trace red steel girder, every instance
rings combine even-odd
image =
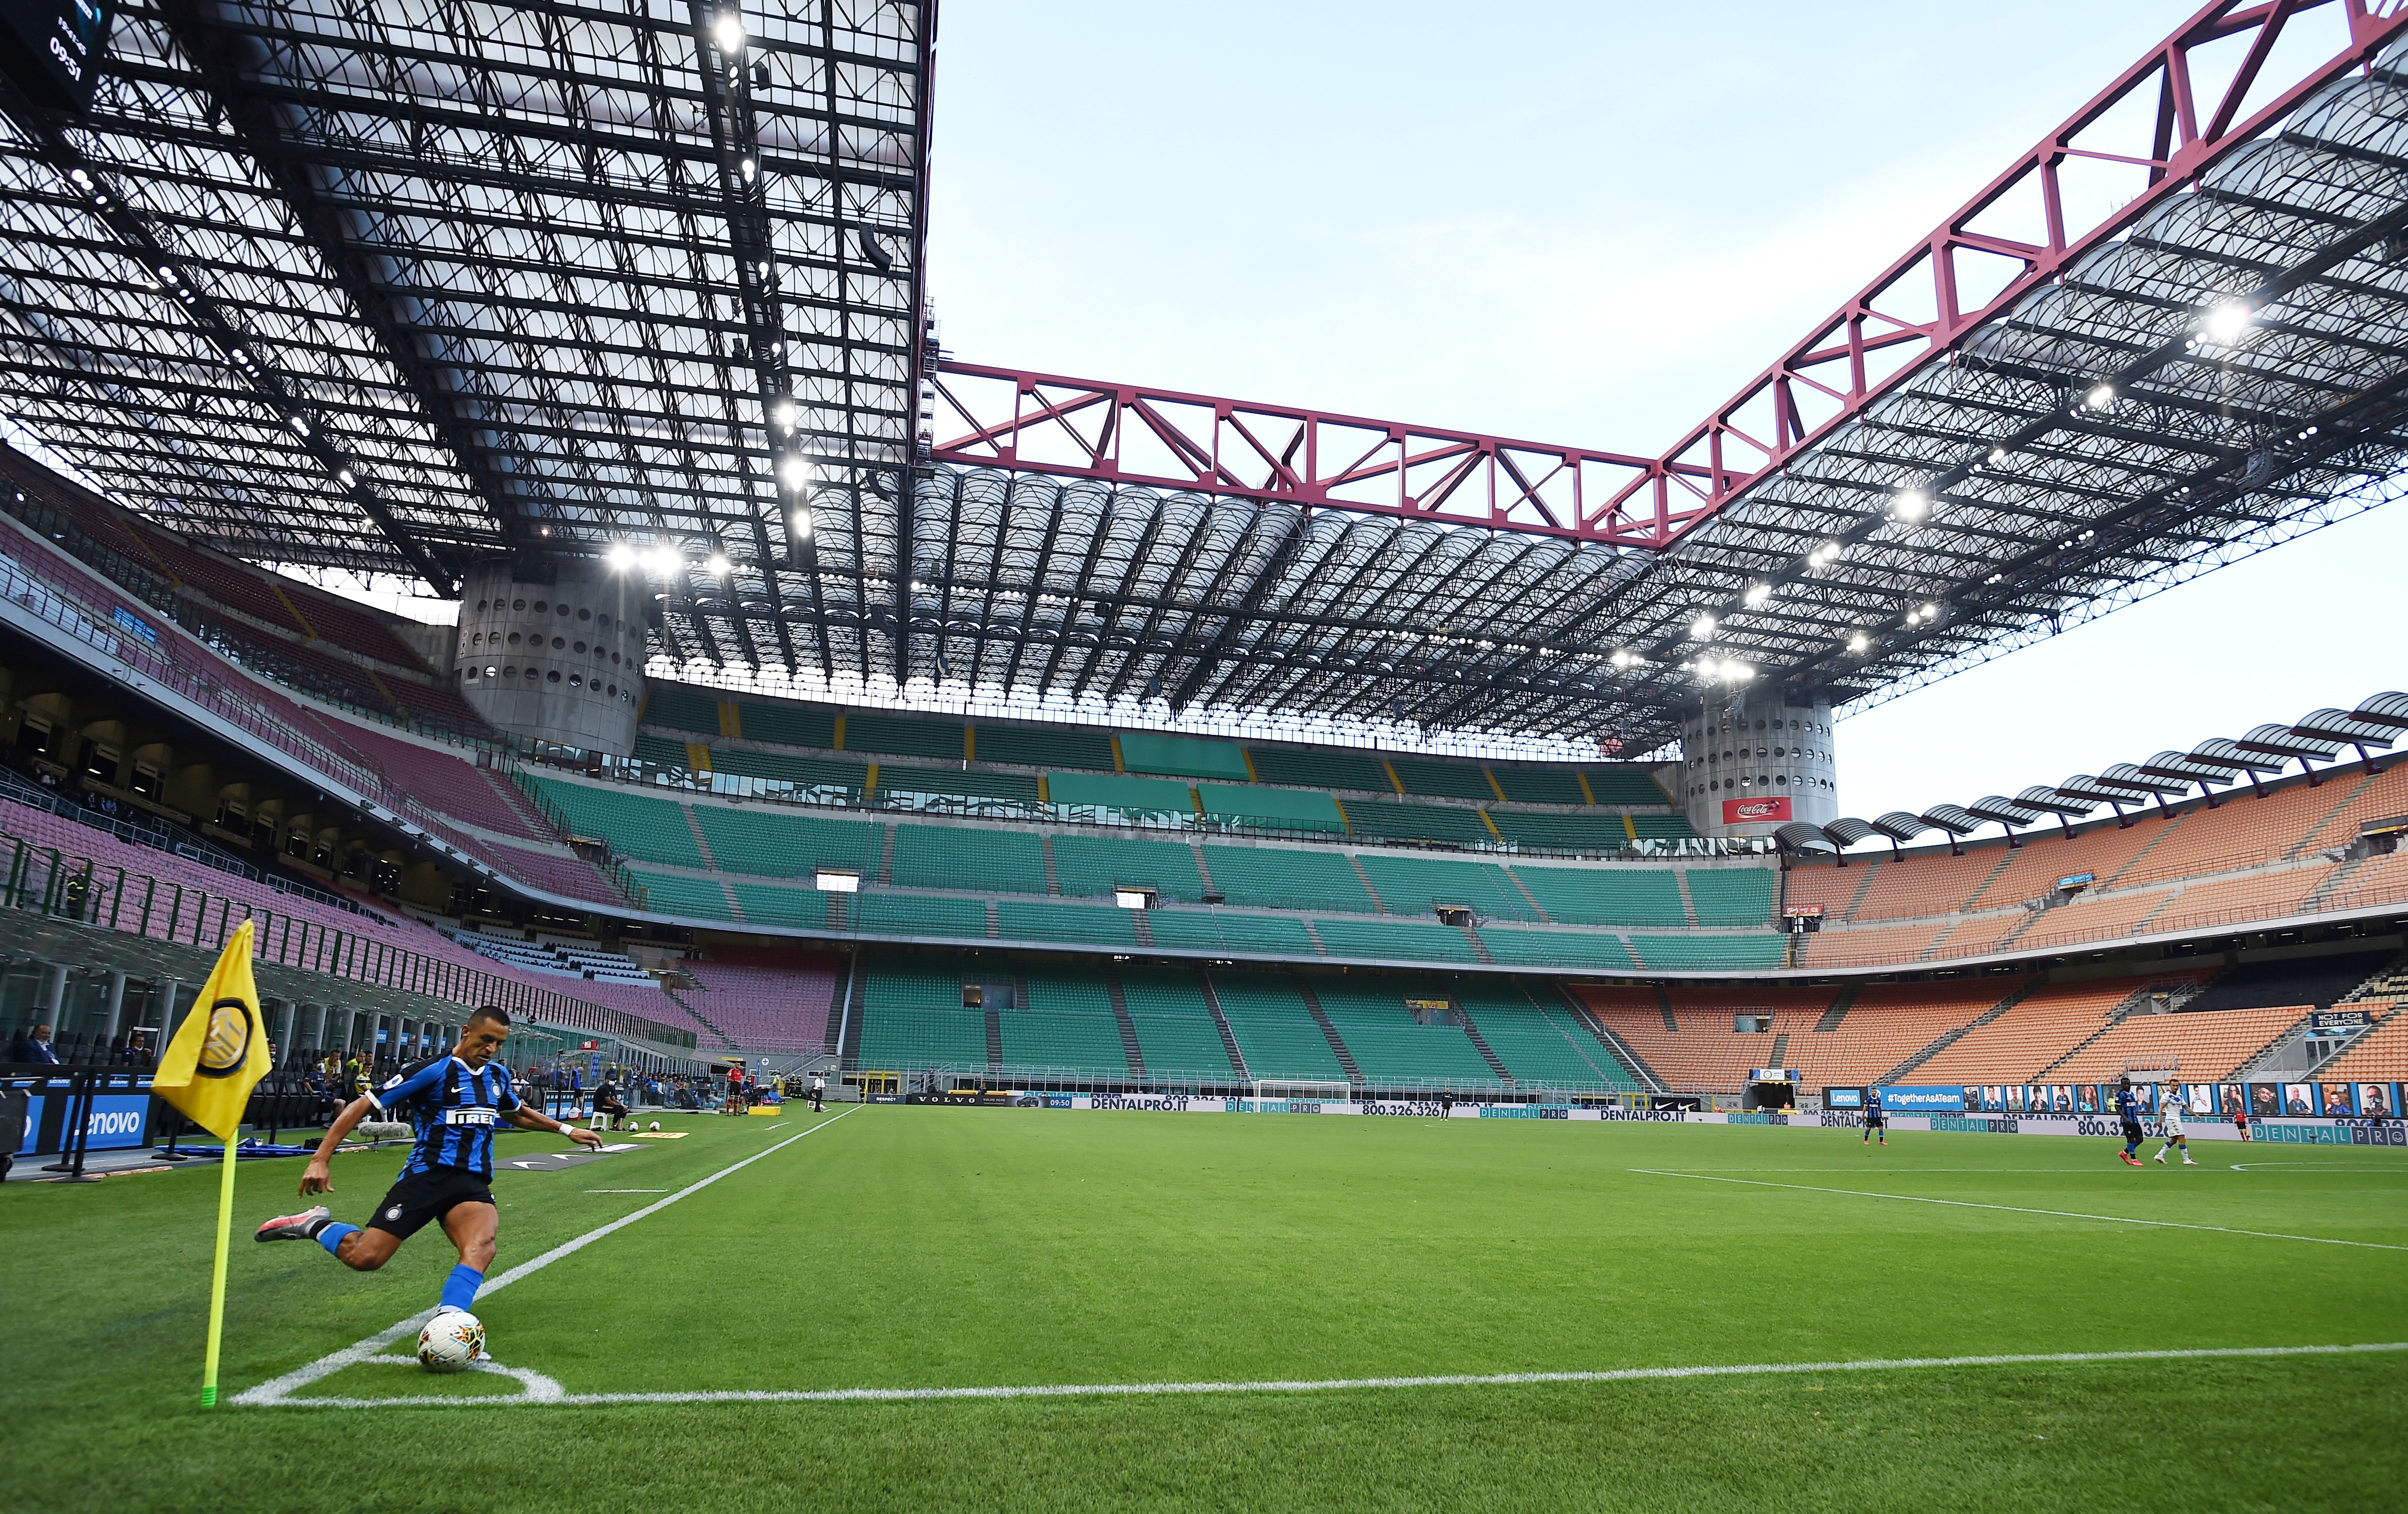
[[[1661,493],[1639,507],[1628,485],[1658,465],[1655,459],[1279,406],[944,361],[933,381],[939,405],[968,429],[933,447],[932,459],[959,465],[1013,468],[1128,484],[1453,521],[1644,547],[1655,545],[1683,522],[1664,512],[1678,501]]]
[[[2201,175],[2316,91],[2368,61],[2408,28],[2408,0],[2214,0],[2033,147],[1664,453],[1646,457],[948,361],[937,364],[936,395],[968,428],[932,448],[935,461],[1483,525],[1659,550],[1670,547],[1767,475],[1856,418],[1870,406]],[[2241,115],[2287,25],[2305,13],[2337,7],[2346,27],[2343,43],[2246,116]],[[2069,226],[2068,164],[2110,164],[2144,171],[2145,185],[2084,227]],[[2155,136],[2143,152],[2119,152],[2084,144],[2082,136],[2127,102],[2155,91]],[[2034,191],[2043,232],[2036,242],[1978,228],[1984,215]],[[1983,301],[1965,296],[1966,258],[2001,260],[2018,266]],[[2192,54],[2210,46],[2242,52],[2229,76],[2202,97]]]

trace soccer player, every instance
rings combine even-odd
[[[2143,1165],[2136,1153],[2146,1136],[2141,1120],[2139,1102],[2133,1091],[2128,1075],[2119,1078],[2114,1098],[2126,1144],[2119,1157],[2125,1164],[2137,1168]]]
[[[2180,1085],[2170,1081],[2164,1085],[2160,1093],[2160,1109],[2165,1141],[2153,1159],[2160,1164],[2166,1164],[2167,1151],[2179,1149],[2183,1164],[2197,1165],[2188,1151],[2184,1121],[2186,1112]]]
[[[443,1287],[438,1313],[468,1309],[496,1250],[497,1212],[490,1188],[493,1130],[497,1122],[559,1134],[590,1148],[603,1145],[600,1134],[568,1126],[519,1102],[507,1068],[492,1060],[511,1029],[509,1014],[487,1005],[472,1012],[456,1045],[444,1054],[419,1062],[343,1108],[304,1170],[298,1188],[301,1196],[333,1193],[328,1158],[345,1136],[371,1113],[407,1117],[416,1132],[408,1161],[365,1229],[336,1221],[323,1205],[264,1222],[255,1235],[259,1242],[310,1239],[354,1271],[376,1271],[391,1258],[401,1243],[431,1221],[439,1222],[460,1256]]]
[[[1880,1146],[1886,1147],[1886,1119],[1880,1101],[1878,1089],[1867,1090],[1867,1099],[1863,1121],[1864,1132],[1863,1144],[1870,1146],[1878,1134]]]

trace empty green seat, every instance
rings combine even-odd
[[[642,724],[716,736],[721,732],[717,693],[693,686],[672,682],[653,681],[639,717]]]
[[[1147,733],[1122,733],[1116,738],[1123,759],[1122,765],[1127,772],[1180,776],[1194,778],[1220,778],[1244,782],[1250,776],[1241,749],[1233,742]]]
[[[1147,911],[1147,921],[1154,944],[1166,948],[1198,950],[1223,950],[1254,953],[1310,956],[1317,954],[1300,919],[1291,916],[1243,913],[1240,911],[1170,907]]]
[[[1607,764],[1584,768],[1591,794],[1597,804],[1612,806],[1663,806],[1671,802],[1671,797],[1659,787],[1647,768],[1635,764]]]
[[[1364,852],[1356,858],[1391,914],[1430,917],[1440,905],[1469,907],[1482,918],[1535,921],[1541,917],[1503,867],[1494,864],[1457,859]]]
[[[1762,926],[1770,922],[1774,887],[1774,872],[1769,867],[1690,867],[1684,872],[1698,923],[1702,926]]]
[[[1776,932],[1755,936],[1709,936],[1697,934],[1632,936],[1627,942],[1643,968],[1670,971],[1749,970],[1782,966],[1785,959],[1785,937]]]
[[[897,886],[983,891],[1041,895],[1048,892],[1041,839],[1037,833],[995,827],[904,824],[897,827],[891,880]]]
[[[716,771],[742,775],[812,792],[848,803],[858,803],[867,786],[867,768],[862,763],[722,746],[712,749],[711,763]]]
[[[1290,976],[1225,968],[1214,972],[1211,978],[1224,1014],[1253,1078],[1345,1081],[1346,1074]]]
[[[1478,962],[1479,958],[1462,930],[1437,923],[1357,917],[1351,919],[1316,919],[1312,924],[1328,956],[1362,960]]]
[[[658,913],[693,918],[732,920],[734,915],[717,879],[656,873],[631,867],[630,871],[642,891],[648,908]]]
[[[1603,1087],[1618,1091],[1636,1091],[1636,1078],[1596,1037],[1575,1022],[1567,1010],[1546,1008],[1517,990],[1497,990],[1468,984],[1458,995],[1458,1001],[1490,1048],[1520,1084],[1552,1085],[1577,1089]]]
[[[1043,1067],[1082,1071],[1116,1078],[1128,1076],[1127,1059],[1109,992],[1100,972],[1030,973],[1026,979],[1027,1004],[998,1015],[1005,1065],[1028,1068]]]
[[[1336,848],[1206,846],[1200,849],[1214,884],[1229,904],[1278,908],[1376,913],[1379,908],[1346,854]]]
[[[883,825],[873,821],[822,817],[774,805],[724,806],[702,804],[693,809],[721,869],[769,878],[808,877],[822,867],[875,877],[883,845]]]
[[[654,797],[633,790],[596,786],[530,775],[533,785],[566,820],[572,835],[606,842],[614,851],[628,858],[700,869],[707,866],[687,819],[688,807],[670,799]]]
[[[744,700],[738,702],[740,733],[747,739],[793,746],[826,749],[834,748],[834,709],[789,704]]]
[[[1551,867],[1524,864],[1513,866],[1514,873],[1553,921],[1567,923],[1679,927],[1687,923],[1674,873],[1669,868],[1604,865],[1593,867]]]
[[[1146,887],[1155,889],[1163,898],[1199,902],[1204,891],[1193,850],[1185,844],[1065,832],[1054,835],[1052,845],[1059,893],[1066,897],[1107,895],[1119,887]]]
[[[1190,786],[1177,779],[1109,773],[1075,773],[1054,772],[1046,775],[1048,800],[1070,818],[1112,821],[1125,817],[1193,816],[1196,808]]]
[[[1150,1078],[1191,1076],[1202,1079],[1226,1079],[1235,1075],[1216,1024],[1212,1021],[1198,977],[1187,969],[1130,965],[1121,971],[1122,994],[1139,1041],[1140,1052]]]
[[[745,921],[752,924],[823,929],[827,923],[827,895],[817,891],[742,882],[730,882]]]
[[[1497,792],[1490,786],[1484,766],[1471,761],[1455,762],[1391,756],[1388,762],[1408,794],[1483,800],[1494,800]]]
[[[1644,839],[1685,839],[1694,837],[1698,835],[1682,814],[1635,813],[1631,817],[1632,825],[1639,837]]]
[[[1031,775],[953,768],[880,764],[877,788],[882,797],[899,793],[1008,801],[1033,808],[1038,801],[1038,780]]]
[[[1601,972],[1628,970],[1634,964],[1621,938],[1607,933],[1488,924],[1478,931],[1494,960],[1506,964],[1577,968]]]
[[[987,936],[986,906],[982,901],[969,898],[898,893],[877,889],[849,896],[849,917],[864,934],[983,940]]]
[[[1492,837],[1478,809],[1470,807],[1420,805],[1400,801],[1356,800],[1343,805],[1353,833],[1366,837],[1440,841],[1461,845],[1489,841]]]
[[[1257,785],[1200,783],[1195,787],[1205,816],[1226,821],[1268,828],[1340,833],[1345,830],[1345,819],[1331,793]]]
[[[1316,1000],[1366,1079],[1371,1082],[1414,1080],[1463,1087],[1498,1085],[1501,1080],[1460,1025],[1447,1023],[1421,1024],[1404,1003],[1404,985],[1400,980],[1374,986],[1325,975],[1314,975],[1311,980]]]
[[[691,768],[691,756],[684,739],[640,733],[637,737],[632,754],[636,760],[657,766],[675,768]]]
[[[997,914],[1001,937],[1008,941],[1087,943],[1116,946],[1137,945],[1133,911],[1111,906],[1069,905],[1007,899],[998,902]]]
[[[967,754],[962,725],[957,722],[874,710],[849,710],[845,718],[842,747],[849,751],[959,760]]]
[[[1246,749],[1256,781],[1268,784],[1391,793],[1396,791],[1380,758],[1366,752],[1324,750],[1320,750],[1254,746]]]
[[[972,731],[977,761],[1037,767],[1068,767],[1110,772],[1114,768],[1110,734],[1096,730],[980,723]]]
[[[1515,810],[1492,807],[1488,814],[1503,837],[1528,847],[1598,854],[1611,853],[1627,848],[1631,836],[1622,814],[1593,811],[1575,813]]]
[[[1569,768],[1527,766],[1490,764],[1488,769],[1507,799],[1518,802],[1560,805],[1584,805],[1590,802],[1582,788],[1578,769]]]

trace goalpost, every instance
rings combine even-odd
[[[1352,1101],[1352,1085],[1342,1080],[1257,1079],[1253,1086],[1257,1101],[1277,1101],[1346,1104]]]

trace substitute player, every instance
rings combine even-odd
[[[497,1212],[490,1188],[493,1131],[497,1122],[563,1135],[574,1142],[598,1149],[604,1140],[594,1131],[572,1128],[519,1102],[508,1068],[492,1061],[510,1031],[509,1016],[498,1007],[484,1006],[472,1012],[456,1045],[443,1055],[420,1062],[343,1108],[307,1165],[298,1185],[302,1196],[332,1193],[329,1156],[345,1136],[370,1113],[407,1117],[416,1132],[408,1161],[364,1229],[337,1221],[324,1205],[268,1221],[255,1234],[260,1242],[309,1238],[355,1271],[374,1271],[385,1264],[406,1239],[430,1221],[439,1222],[460,1257],[443,1286],[438,1312],[468,1309],[496,1250]]]
[[[1864,1129],[1863,1145],[1871,1146],[1877,1135],[1880,1146],[1886,1147],[1886,1119],[1881,1104],[1878,1090],[1868,1090],[1863,1123]]]
[[[2141,1120],[2139,1101],[2131,1087],[2128,1076],[2119,1078],[2114,1095],[2114,1104],[2126,1143],[2119,1159],[2128,1165],[2137,1168],[2143,1165],[2136,1154],[2146,1135]]]
[[[2153,1160],[2161,1164],[2165,1164],[2168,1150],[2179,1150],[2183,1164],[2193,1165],[2198,1164],[2188,1152],[2185,1122],[2186,1110],[2179,1084],[2169,1081],[2160,1091],[2160,1107],[2164,1142]]]

